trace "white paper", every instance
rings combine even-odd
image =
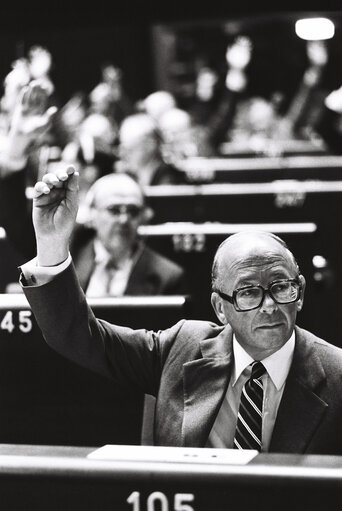
[[[256,450],[246,450],[203,448],[169,447],[161,447],[126,445],[116,445],[108,444],[91,452],[87,457],[91,459],[121,461],[167,462],[188,463],[200,463],[238,465],[244,465],[251,461],[259,452]]]

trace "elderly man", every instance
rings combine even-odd
[[[180,294],[186,290],[184,270],[176,263],[148,247],[139,234],[138,229],[141,224],[148,222],[151,211],[146,205],[143,191],[141,187],[130,175],[123,174],[108,174],[98,179],[91,187],[86,198],[90,211],[89,228],[78,227],[73,233],[71,250],[81,285],[86,291],[87,296],[158,295]]]
[[[230,237],[218,247],[213,266],[213,284],[212,303],[221,325],[203,321],[183,320],[166,330],[157,332],[131,329],[106,323],[94,317],[78,284],[69,252],[68,243],[77,213],[77,174],[72,167],[56,175],[47,175],[35,185],[33,217],[37,240],[37,257],[22,266],[22,281],[26,295],[46,340],[51,347],[70,359],[113,380],[113,384],[124,384],[156,396],[155,441],[157,445],[182,446],[212,446],[292,453],[342,454],[342,441],[340,433],[342,425],[342,351],[295,325],[297,315],[303,304],[305,281],[291,252],[280,238],[265,232],[242,232]]]

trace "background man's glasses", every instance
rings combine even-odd
[[[236,311],[248,311],[260,307],[264,300],[266,293],[278,304],[286,304],[296,302],[301,296],[302,287],[297,276],[295,279],[281,279],[271,282],[267,288],[264,288],[260,285],[248,285],[234,290],[232,296],[230,296],[220,291],[217,292],[221,298],[228,301],[234,305]]]
[[[112,205],[105,208],[110,214],[116,217],[118,217],[123,214],[125,214],[131,218],[137,218],[141,213],[143,209],[143,208],[135,205],[129,204],[125,205]]]

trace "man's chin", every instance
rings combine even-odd
[[[284,344],[289,337],[288,329],[283,325],[276,328],[271,328],[259,329],[256,333],[255,339],[257,344],[261,345],[265,347],[278,347],[278,349]]]

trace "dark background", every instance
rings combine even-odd
[[[192,59],[195,51],[208,54],[215,65],[224,65],[224,51],[232,35],[229,27],[223,28],[226,22],[234,23],[238,20],[246,20],[238,27],[255,39],[255,56],[250,70],[252,91],[263,94],[280,87],[291,93],[303,71],[306,63],[304,42],[298,39],[289,28],[295,18],[301,16],[336,12],[342,17],[341,7],[328,2],[293,2],[277,1],[273,5],[265,1],[200,1],[165,2],[165,0],[145,2],[136,0],[126,2],[120,1],[76,3],[68,1],[3,3],[0,8],[0,81],[9,72],[11,62],[25,54],[31,45],[38,44],[48,48],[54,59],[52,75],[60,103],[66,102],[72,93],[81,90],[88,92],[100,81],[100,63],[109,59],[123,69],[125,90],[133,100],[141,99],[159,86],[155,68],[155,57],[159,50],[159,43],[152,36],[155,25],[167,25],[177,32],[178,48],[176,58],[182,62]],[[337,25],[336,34],[330,49],[330,61],[325,76],[325,85],[331,90],[342,82],[342,51],[341,36]]]

